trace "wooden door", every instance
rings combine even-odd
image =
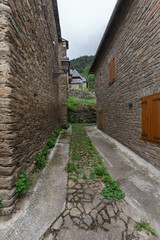
[[[102,110],[100,110],[99,113],[99,129],[102,129]]]

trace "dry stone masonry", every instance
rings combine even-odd
[[[150,1],[146,0],[128,0],[130,1],[118,0],[119,7],[116,14],[111,18],[112,24],[105,30],[106,37],[105,41],[102,40],[101,46],[98,50],[98,54],[92,67],[91,71],[95,73],[95,88],[97,100],[97,106],[98,112],[102,110],[102,130],[109,135],[123,144],[146,160],[154,165],[158,168],[160,168],[160,145],[140,140],[142,133],[142,106],[140,98],[160,92],[160,57],[159,53],[160,47],[159,37],[160,31],[160,6],[158,0],[154,0]],[[109,81],[109,64],[115,57],[115,77],[114,81],[110,86]],[[133,106],[129,107],[129,102],[133,102]]]
[[[3,199],[2,204],[1,214],[8,214],[13,210],[16,198],[15,191],[15,182],[20,171],[24,168],[29,168],[33,163],[35,152],[39,150],[44,142],[49,138],[53,130],[62,122],[66,122],[67,114],[67,108],[66,104],[67,98],[67,76],[62,74],[59,78],[52,78],[52,72],[59,72],[60,66],[60,61],[66,56],[66,47],[64,43],[61,39],[61,34],[58,15],[57,0],[48,0],[44,1],[40,0],[26,0],[22,1],[16,0],[0,0],[0,195]]]

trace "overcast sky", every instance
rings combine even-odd
[[[59,14],[61,27],[62,37],[69,41],[69,47],[68,56],[70,60],[84,55],[94,55],[97,49],[106,27],[112,13],[117,0],[57,0],[58,2]]]

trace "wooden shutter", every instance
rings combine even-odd
[[[146,100],[142,100],[142,138],[146,140],[150,139],[149,138],[149,121],[148,123],[149,117],[149,113],[148,109],[149,111],[148,106],[149,108],[148,101]]]
[[[151,140],[155,142],[160,143],[160,94],[156,94],[152,96],[151,101]]]
[[[109,84],[112,84],[115,80],[115,57],[113,57],[109,64]]]

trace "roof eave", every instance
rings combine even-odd
[[[52,0],[53,9],[56,23],[57,33],[58,37],[58,41],[61,42],[62,37],[61,36],[61,30],[59,16],[58,7],[57,0]]]
[[[124,0],[118,0],[116,4],[110,19],[103,36],[98,48],[95,56],[93,62],[89,71],[90,74],[94,74],[95,73],[96,65],[100,57],[101,53],[103,50],[103,46],[104,46],[109,35],[112,27],[113,26],[116,19],[118,15],[119,11],[120,11],[123,4]]]

